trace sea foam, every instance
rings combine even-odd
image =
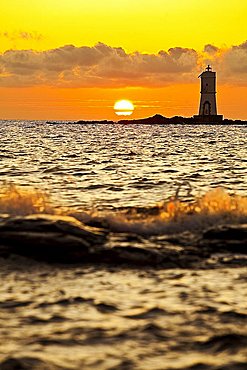
[[[52,204],[48,195],[41,191],[36,189],[26,189],[10,185],[2,188],[0,196],[0,214],[9,215],[13,217],[34,214],[45,214],[68,215],[72,216],[85,224],[99,224],[111,231],[133,233],[144,235],[172,234],[188,231],[196,233],[206,229],[211,226],[226,224],[242,224],[247,223],[247,197],[236,195],[230,195],[222,188],[218,188],[208,191],[202,196],[192,201],[184,201],[177,196],[171,198],[160,202],[152,206],[146,207],[133,207],[120,210],[110,211],[98,211],[97,207],[88,212],[83,209],[75,210]]]

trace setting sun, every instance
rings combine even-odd
[[[132,102],[128,100],[120,100],[116,102],[114,106],[115,113],[120,116],[128,116],[132,114],[134,110],[134,106]]]

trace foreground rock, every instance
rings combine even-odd
[[[106,241],[106,237],[105,233],[94,228],[87,227],[71,217],[67,217],[48,215],[33,215],[29,216],[3,219],[0,223],[0,252],[2,255],[8,253],[13,253],[34,258],[40,260],[51,262],[71,263],[82,262],[91,254],[96,252],[97,248],[102,247]]]
[[[125,265],[129,267],[147,266],[161,268],[201,268],[216,267],[222,264],[247,266],[247,225],[231,225],[217,226],[207,230],[200,235],[187,232],[176,235],[165,235],[145,237],[138,235],[126,233],[113,233],[106,229],[86,226],[72,217],[67,217],[47,215],[33,215],[31,216],[11,218],[7,217],[0,219],[0,256],[5,257],[15,254],[32,258],[36,260],[52,263],[81,263],[104,264],[114,266]]]
[[[203,248],[209,248],[215,251],[227,251],[235,253],[247,254],[247,223],[242,225],[222,225],[211,228],[205,231],[203,234],[199,244]]]

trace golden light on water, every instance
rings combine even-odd
[[[7,215],[17,216],[35,214],[54,214],[66,216],[72,216],[81,221],[86,217],[104,217],[107,221],[110,227],[114,228],[118,227],[122,230],[134,231],[141,233],[154,233],[157,227],[160,231],[160,226],[170,225],[173,221],[177,226],[177,230],[185,229],[182,231],[199,228],[204,229],[207,227],[224,222],[232,224],[240,222],[247,214],[247,198],[242,196],[234,195],[230,195],[222,188],[212,189],[202,196],[197,198],[191,202],[182,202],[177,199],[171,199],[162,201],[156,204],[157,212],[154,214],[153,212],[149,213],[147,208],[146,212],[142,214],[136,213],[135,208],[127,214],[119,212],[112,214],[101,214],[96,211],[92,214],[87,216],[83,209],[81,213],[72,209],[66,209],[62,207],[56,207],[52,204],[48,195],[37,189],[25,189],[11,185],[0,188],[0,215],[6,214]]]
[[[26,189],[12,185],[8,185],[0,188],[0,214],[6,214],[10,215],[17,216],[41,213],[50,214],[55,214],[55,209],[50,204],[49,197],[45,194],[42,191],[30,188]]]
[[[129,116],[133,113],[134,109],[134,106],[132,102],[128,100],[120,100],[116,102],[115,101],[114,107],[115,113],[120,116]]]

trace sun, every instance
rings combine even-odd
[[[114,107],[115,113],[120,116],[128,116],[132,114],[134,110],[134,106],[132,102],[128,100],[118,100],[120,101],[115,102]]]

